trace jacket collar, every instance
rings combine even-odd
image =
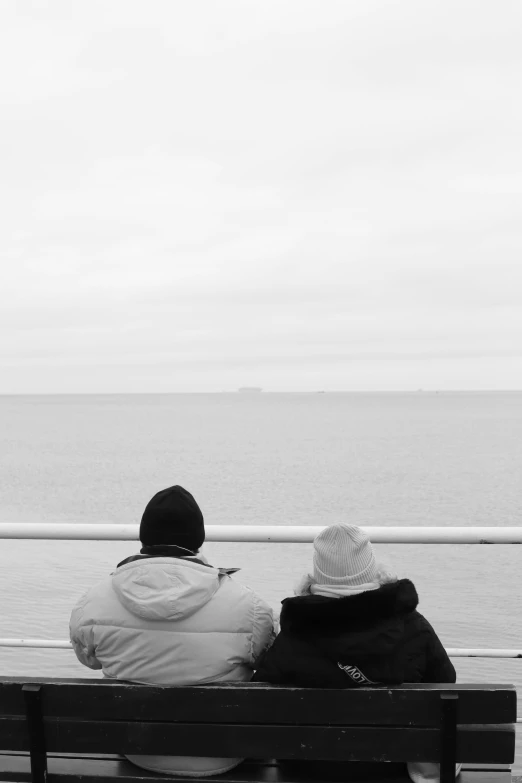
[[[339,628],[348,624],[352,627],[360,627],[371,624],[378,620],[384,620],[413,612],[418,604],[418,596],[414,584],[408,578],[381,586],[378,590],[368,591],[352,596],[330,598],[317,595],[306,595],[284,599],[280,620],[281,630],[304,631],[317,630],[334,632]]]
[[[198,564],[206,567],[213,568],[213,566],[204,560],[197,557],[193,554],[186,554],[191,551],[174,545],[156,545],[152,546],[143,546],[139,554],[130,556],[117,564],[117,568],[133,562],[155,558],[171,558],[181,560],[185,560],[189,562]],[[225,574],[233,574],[240,570],[239,568],[218,568],[219,572]]]

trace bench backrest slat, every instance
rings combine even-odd
[[[440,733],[436,728],[398,727],[340,727],[215,724],[197,724],[109,721],[78,721],[48,719],[44,721],[47,753],[135,753],[183,755],[267,757],[291,759],[320,759],[336,761],[438,761],[440,757]],[[457,738],[457,761],[480,763],[508,763],[513,759],[514,736],[508,727],[476,726],[459,727]],[[11,751],[29,751],[29,741],[21,719],[0,719],[0,735]]]
[[[106,681],[72,681],[44,682],[42,696],[45,716],[85,719],[120,720],[264,724],[276,721],[280,724],[388,725],[440,726],[440,693],[448,692],[458,693],[458,723],[513,723],[516,719],[516,690],[511,686],[455,686],[371,688],[336,690],[277,688],[264,685],[163,688]],[[4,681],[0,682],[0,715],[25,715],[25,705],[21,690],[21,685],[29,680]]]

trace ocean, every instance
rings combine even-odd
[[[145,504],[157,490],[179,483],[195,495],[208,524],[326,525],[341,521],[370,526],[519,525],[522,505],[522,393],[413,392],[409,393],[225,394],[18,396],[0,396],[0,522],[138,523]],[[447,647],[522,648],[521,548],[513,545],[376,545],[377,554],[401,576],[413,579],[420,597],[420,608]],[[139,546],[132,542],[0,541],[1,637],[67,638],[70,609],[83,592]],[[257,590],[276,608],[311,564],[310,544],[206,544],[203,551],[212,564],[242,568],[236,578]],[[0,670],[4,675],[101,676],[82,667],[69,650],[0,649]],[[453,659],[461,682],[515,683],[522,693],[522,659]],[[522,768],[522,739],[519,725],[516,770]]]

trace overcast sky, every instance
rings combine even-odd
[[[522,388],[522,4],[517,0],[128,0],[0,0],[0,368],[0,393],[75,392],[217,391],[255,384],[269,390]]]

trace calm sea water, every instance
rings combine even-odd
[[[101,395],[97,396],[0,397],[0,521],[138,523],[145,503],[157,490],[178,482],[195,494],[208,524],[294,524],[325,525],[340,521],[363,525],[519,525],[522,503],[522,393],[458,393],[336,394]],[[522,647],[521,548],[514,546],[378,545],[378,553],[401,575],[414,580],[420,597],[420,611],[426,615],[447,647]],[[1,637],[67,638],[71,606],[88,587],[138,547],[130,542],[0,541]],[[237,578],[257,589],[276,607],[310,563],[311,546],[284,544],[206,544],[204,552],[212,563],[243,568]],[[0,649],[0,669],[4,674],[89,676],[70,651]],[[522,692],[522,660],[454,659],[460,681],[515,683]],[[522,766],[522,742],[518,733],[517,767]]]

